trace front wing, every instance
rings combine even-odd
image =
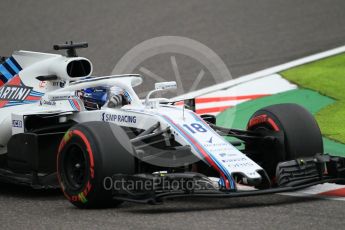
[[[113,199],[141,203],[156,204],[168,199],[180,197],[228,198],[262,195],[295,191],[319,184],[326,183],[337,183],[341,184],[345,183],[345,158],[335,157],[326,154],[324,155],[318,155],[312,158],[303,158],[290,161],[282,162],[277,166],[277,173],[273,183],[267,183],[257,187],[232,190],[228,190],[218,185],[213,178],[209,178],[204,175],[197,173],[165,173],[147,174],[127,175],[117,174],[110,178],[107,184],[113,193]]]

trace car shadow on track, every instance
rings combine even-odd
[[[266,196],[249,197],[241,198],[234,198],[230,199],[218,198],[211,199],[189,198],[181,198],[167,201],[164,203],[159,205],[155,205],[143,206],[139,205],[136,209],[127,209],[124,207],[124,211],[135,214],[162,214],[190,212],[196,212],[209,211],[238,209],[255,208],[274,206],[280,206],[311,202],[317,201],[321,201],[320,199],[308,197],[295,197],[279,195],[268,195]]]
[[[156,205],[145,205],[126,202],[118,207],[111,208],[107,209],[108,211],[113,209],[122,212],[136,214],[162,214],[190,212],[195,212],[238,209],[254,208],[254,207],[258,208],[263,207],[288,205],[300,203],[304,203],[316,201],[320,201],[320,199],[314,198],[284,196],[282,195],[265,195],[265,196],[233,198],[230,199],[218,198],[209,199],[205,198],[177,198],[165,201],[164,203]],[[29,187],[3,183],[0,183],[0,197],[9,197],[40,200],[45,201],[49,200],[54,201],[65,199],[59,189],[45,189],[41,190],[33,189]],[[75,206],[70,205],[65,208],[78,210]]]
[[[21,198],[33,198],[38,199],[42,198],[42,200],[47,200],[47,198],[55,199],[64,199],[64,198],[60,190],[61,189],[34,189],[30,187],[18,185],[11,184],[0,182],[0,196],[5,196]]]

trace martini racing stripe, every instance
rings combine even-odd
[[[0,64],[0,71],[2,74],[3,75],[4,75],[7,80],[6,81],[6,82],[12,78],[14,76],[4,67],[3,63],[1,66]]]
[[[17,75],[22,69],[21,67],[16,60],[12,57],[9,58],[8,57],[4,63],[0,65],[0,86],[4,85],[5,84],[10,81],[13,77],[17,76]]]
[[[69,102],[72,108],[76,111],[78,111],[78,110],[73,101],[74,100],[69,100]]]
[[[41,93],[36,91],[31,91],[30,94],[30,96],[38,97],[42,97],[44,94],[45,93]]]
[[[22,69],[22,68],[19,64],[12,55],[9,59],[10,59],[10,60],[17,69],[18,70],[17,73],[19,73]]]
[[[0,108],[6,107],[6,104],[9,102],[7,101],[0,101]]]
[[[0,71],[0,86],[4,85],[7,81],[7,79]]]
[[[176,129],[181,135],[186,137],[189,143],[195,147],[198,151],[201,156],[205,158],[207,162],[217,169],[220,174],[225,181],[225,187],[228,189],[236,189],[236,185],[234,180],[231,175],[226,171],[218,161],[211,156],[213,155],[209,153],[206,149],[202,148],[202,145],[181,128],[180,126],[176,124],[166,116],[165,115],[161,116]]]
[[[9,57],[6,61],[6,62],[15,73],[14,75],[19,73],[21,70],[21,68],[12,56],[10,59]],[[16,65],[14,62],[14,61],[17,63]]]
[[[6,70],[10,73],[12,77],[15,75],[16,75],[16,71],[11,68],[11,67],[7,62],[7,60],[10,60],[8,59],[7,58],[6,62],[5,62],[2,64],[5,69],[6,67]]]
[[[8,107],[21,105],[30,104],[37,103],[37,101],[27,101],[19,102],[15,101],[11,101],[4,106],[4,107]]]
[[[72,108],[76,111],[80,111],[81,109],[77,101],[77,100],[74,99],[70,99],[68,100]]]

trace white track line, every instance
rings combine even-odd
[[[216,91],[235,86],[257,79],[276,73],[295,67],[301,65],[325,58],[331,56],[339,54],[345,52],[345,46],[344,46],[316,54],[299,59],[280,65],[263,70],[231,80],[218,84],[185,94],[173,98],[173,100],[186,99],[198,97]]]
[[[248,99],[256,99],[255,97],[241,100],[240,97],[242,96],[267,95],[271,95],[295,89],[298,87],[296,85],[292,84],[277,74],[272,74],[259,79],[257,79],[234,86],[226,89],[203,95],[197,98],[196,103],[196,107],[197,113],[201,114],[206,113],[213,112],[217,114],[223,111],[214,112],[217,107],[229,106],[234,106],[245,101],[248,101]],[[202,99],[215,99],[208,102],[207,101],[201,102]],[[222,100],[222,97],[230,97],[230,99],[225,100],[225,98]]]

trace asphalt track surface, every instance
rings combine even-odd
[[[93,60],[96,75],[109,75],[118,60],[129,50],[142,41],[158,36],[172,35],[192,38],[208,46],[218,54],[236,77],[311,54],[340,46],[345,43],[345,2],[341,0],[311,0],[289,1],[283,0],[239,1],[230,0],[220,1],[149,1],[44,1],[30,0],[24,1],[2,0],[0,18],[0,55],[10,55],[12,51],[20,49],[49,52],[53,44],[69,40],[89,42],[90,48],[79,53]],[[118,209],[96,210],[79,210],[71,206],[58,191],[38,191],[11,185],[0,184],[0,229],[7,229],[172,229],[344,229],[344,202],[304,198],[297,198],[277,195],[224,200],[178,199],[158,206],[140,205],[126,203]],[[210,85],[210,82],[204,82],[200,87]]]

